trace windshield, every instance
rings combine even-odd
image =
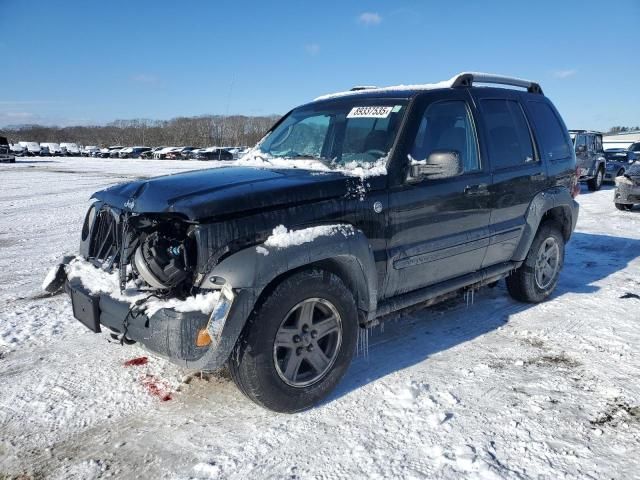
[[[359,163],[373,163],[387,156],[393,144],[406,108],[407,100],[374,99],[373,98],[343,100],[326,104],[306,106],[294,110],[259,144],[258,149],[267,157],[298,159],[317,159],[328,165],[339,166],[354,162]]]

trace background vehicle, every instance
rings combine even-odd
[[[298,107],[278,121],[252,153],[262,168],[232,166],[123,183],[95,193],[82,229],[80,253],[83,270],[59,267],[47,289],[52,292],[66,280],[76,318],[96,333],[106,327],[125,342],[135,341],[193,370],[211,370],[227,363],[231,376],[245,396],[275,411],[293,412],[308,408],[325,398],[343,377],[354,353],[359,331],[400,309],[427,302],[431,303],[505,279],[510,295],[521,302],[542,302],[554,292],[563,265],[565,244],[570,238],[578,218],[576,163],[572,142],[560,116],[537,83],[493,75],[463,73],[446,82],[414,89],[393,87],[346,92]],[[119,299],[119,287],[135,280],[147,296],[155,292],[177,302],[192,300],[194,290],[213,302],[211,313],[163,308],[148,314]],[[99,265],[117,275],[116,296],[88,291],[84,281],[107,273]],[[490,87],[474,88],[474,82],[522,87],[527,91]]]
[[[606,165],[606,169],[603,181],[608,182],[614,182],[615,178],[624,174],[629,165],[633,163],[637,158],[636,154],[632,151],[625,149],[606,149],[604,154],[607,161]]]
[[[113,152],[115,151],[117,157],[117,152],[123,148],[125,148],[124,146],[118,145],[114,145],[116,146],[112,146],[100,149],[99,153],[96,154],[97,157],[104,158],[109,158],[111,157]]]
[[[153,158],[156,159],[165,159],[167,154],[180,147],[164,147],[164,148],[157,150],[153,153]]]
[[[17,143],[10,145],[10,149],[12,153],[16,156],[25,156],[27,155],[27,151],[26,146]]]
[[[100,152],[100,148],[96,146],[85,146],[82,150],[82,156],[94,156],[98,153]]]
[[[606,172],[606,159],[604,155],[602,140],[602,134],[599,132],[583,130],[570,130],[570,134],[574,143],[577,164],[580,174],[579,181],[587,183],[589,191],[596,191],[600,189]]]
[[[635,204],[640,204],[640,161],[637,161],[630,165],[624,175],[617,177],[615,180],[616,185],[614,193],[614,202],[617,209],[620,210],[627,211],[632,210]]]
[[[40,143],[41,149],[45,148],[49,150],[48,151],[49,155],[54,156],[62,156],[67,154],[66,149],[63,149],[60,144],[51,142]]]
[[[48,148],[46,152],[46,153],[42,151],[40,144],[37,142],[20,141],[19,144],[25,148],[26,150],[27,155],[32,156],[38,156],[42,154],[48,154]]]
[[[165,148],[167,148],[163,146],[158,146],[160,147],[154,147],[147,151],[142,153],[139,158],[146,159],[150,159],[155,158],[154,155],[157,152]]]
[[[226,150],[218,147],[212,147],[200,150],[195,156],[195,159],[200,160],[233,160],[234,158],[233,154]]]
[[[80,149],[78,145],[76,143],[62,142],[61,144],[60,142],[60,147],[66,150],[67,155],[72,156],[80,156]]]
[[[120,151],[120,158],[131,158],[133,159],[138,158],[142,158],[142,155],[146,152],[151,151],[151,147],[137,146],[126,148]]]
[[[15,163],[15,155],[11,151],[10,146],[6,137],[0,136],[0,163]]]
[[[189,146],[183,147],[177,147],[166,153],[165,158],[175,160],[181,160],[188,159],[192,151],[195,150],[195,147]]]

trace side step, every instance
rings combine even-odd
[[[512,271],[520,266],[523,262],[506,262],[456,278],[406,293],[380,302],[378,306],[375,318],[379,318],[409,307],[426,302],[429,305],[434,304],[448,297],[451,293],[466,287],[480,287],[496,281],[506,276]]]

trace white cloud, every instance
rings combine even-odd
[[[313,56],[318,54],[320,51],[320,45],[316,43],[305,44],[305,50],[308,54]]]
[[[378,13],[374,12],[362,12],[357,18],[358,23],[368,26],[373,26],[378,25],[382,22],[382,17]]]
[[[131,80],[135,82],[147,84],[154,84],[158,82],[158,78],[156,76],[148,74],[143,73],[139,73],[132,76],[131,75]]]
[[[560,70],[553,72],[553,76],[559,79],[565,79],[574,76],[577,72],[577,70],[573,69],[566,69],[564,70]]]

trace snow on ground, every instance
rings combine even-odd
[[[62,254],[75,251],[89,195],[96,190],[124,180],[210,166],[202,162],[35,158],[0,167],[0,479],[23,474],[35,478],[277,478],[576,478],[640,478],[640,211],[618,212],[612,204],[612,188],[580,195],[581,213],[576,232],[567,249],[566,264],[557,291],[548,302],[535,306],[516,303],[507,296],[504,285],[476,292],[474,304],[467,306],[462,298],[425,310],[416,310],[399,316],[370,332],[368,356],[358,356],[335,393],[320,407],[292,416],[270,413],[245,400],[223,371],[216,375],[194,375],[146,352],[140,347],[110,343],[107,335],[94,335],[72,318],[70,302],[65,295],[42,296],[40,286],[49,266]]]

